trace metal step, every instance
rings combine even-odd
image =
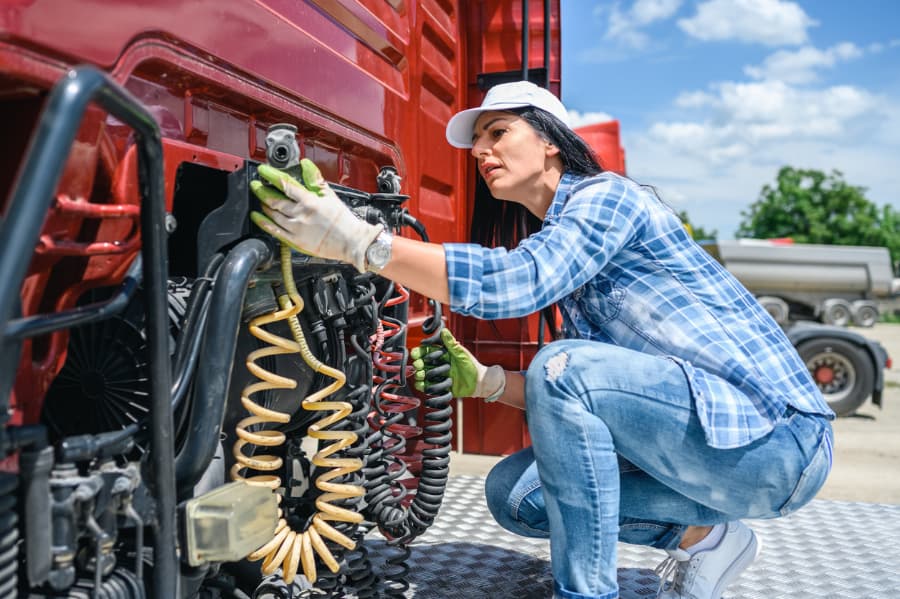
[[[746,520],[762,540],[763,548],[758,560],[726,591],[722,599],[895,599],[900,596],[900,506],[815,500],[792,515],[774,520]],[[406,597],[421,599],[550,599],[552,591],[548,541],[519,537],[499,528],[487,510],[483,496],[484,476],[454,476],[450,480],[442,508],[433,526],[411,546],[409,586]],[[655,597],[659,581],[652,569],[667,556],[659,549],[619,544],[618,571],[621,599],[645,599]],[[366,542],[376,567],[387,548],[379,535]]]

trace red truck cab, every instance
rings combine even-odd
[[[265,390],[253,395],[262,318],[280,313],[275,297],[286,291],[279,250],[250,227],[248,183],[267,156],[267,133],[277,123],[293,125],[299,155],[313,160],[346,201],[412,236],[410,214],[434,242],[468,240],[474,172],[470,156],[444,143],[444,128],[452,113],[479,102],[491,84],[527,77],[560,93],[560,2],[334,1],[104,2],[8,1],[0,13],[0,105],[4,120],[4,160],[0,161],[2,272],[0,397],[6,416],[0,433],[0,533],[22,547],[22,560],[3,552],[0,571],[18,573],[0,584],[0,594],[52,595],[129,588],[128,596],[192,596],[227,582],[252,595],[273,568],[274,550],[253,575],[241,559],[250,549],[233,528],[240,522],[276,531],[277,509],[298,540],[328,519],[314,502],[322,498],[321,453],[308,455],[301,442],[314,430],[296,395],[327,387],[322,375],[297,359],[269,355]],[[429,525],[440,503],[451,441],[449,408],[438,392],[415,398],[402,384],[404,350],[430,334],[420,328],[441,312],[386,282],[294,255],[289,259],[299,286],[292,305],[306,304],[297,321],[321,360],[346,373],[345,387],[334,395],[350,407],[341,430],[353,429],[354,442],[339,450],[369,467],[341,474],[366,492],[366,503],[347,495],[339,501],[384,531],[399,547]],[[538,346],[537,318],[483,324],[451,316],[448,324],[486,360],[522,369]],[[333,569],[325,553],[358,563],[361,523],[349,516],[302,575],[308,584],[365,587],[370,565]],[[228,467],[261,454],[279,461],[280,506],[270,494],[227,485]],[[493,418],[467,411],[464,444],[494,437],[489,427],[525,430],[519,412],[494,413]],[[248,402],[280,409],[287,421],[244,422]],[[282,439],[274,450],[263,450],[260,428]],[[273,372],[291,375],[294,387],[272,388]],[[395,171],[400,190],[380,188],[379,178]],[[341,538],[359,540],[354,549],[339,547]],[[278,582],[290,586],[299,567]],[[245,434],[255,449],[240,449]],[[203,542],[215,530],[218,543]],[[223,509],[234,517],[217,521]]]

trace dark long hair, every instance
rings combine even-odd
[[[542,222],[522,205],[514,202],[497,200],[492,194],[477,169],[473,212],[470,236],[472,241],[488,247],[502,246],[511,249],[526,237],[540,230]],[[604,171],[591,147],[573,131],[550,113],[534,107],[509,109],[528,123],[542,139],[551,143],[559,149],[564,172],[582,176],[592,176]],[[554,305],[550,305],[542,310],[553,337],[557,336]]]

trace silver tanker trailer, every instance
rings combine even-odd
[[[740,239],[716,242],[715,246],[706,246],[743,285],[756,296],[777,322],[784,325],[796,320],[814,320],[838,326],[852,324],[865,327],[873,326],[879,320],[879,302],[895,298],[900,292],[900,278],[896,278],[888,249],[883,247],[800,244],[766,240]]]

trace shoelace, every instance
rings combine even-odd
[[[653,571],[658,575],[660,581],[656,596],[658,599],[664,591],[673,590],[677,593],[681,594],[683,580],[689,560],[679,560],[671,555],[658,565]],[[674,577],[670,584],[669,577]]]

